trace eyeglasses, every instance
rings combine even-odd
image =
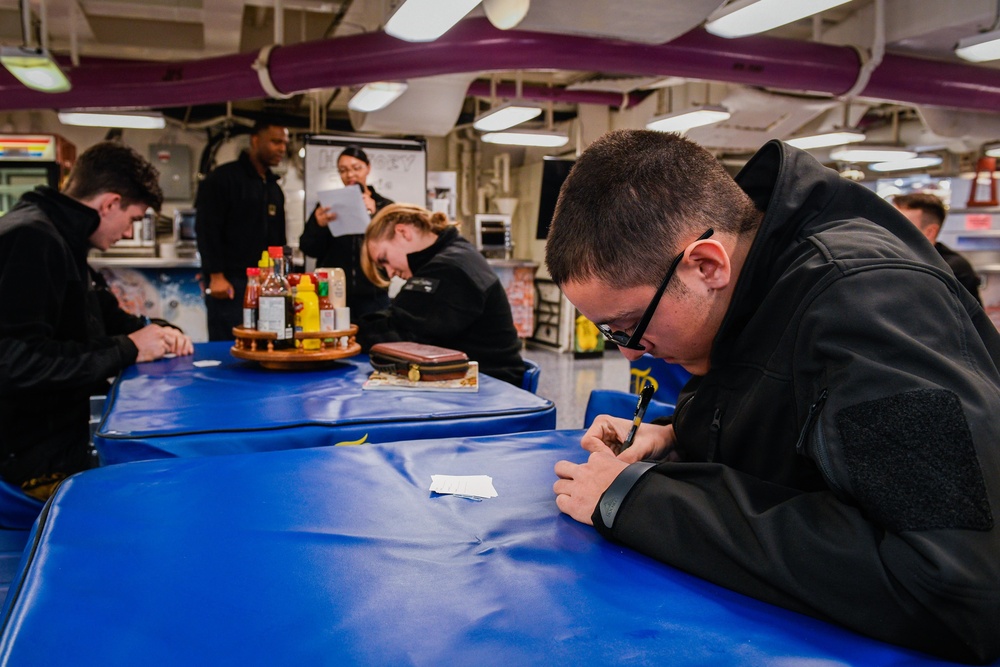
[[[608,324],[599,324],[595,325],[607,340],[627,349],[643,351],[646,349],[639,343],[655,311],[668,284],[675,272],[687,248],[685,248],[673,259],[663,280],[631,335],[621,331],[612,331]],[[709,238],[715,231],[710,228],[698,238],[695,242]]]
[[[355,173],[353,174],[361,173],[365,169],[367,165],[355,165],[344,167],[338,167],[338,173],[344,175],[342,174]]]

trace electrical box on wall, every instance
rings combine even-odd
[[[192,196],[192,169],[191,150],[189,146],[181,144],[151,144],[149,148],[150,160],[160,173],[160,184],[165,200],[190,200]]]

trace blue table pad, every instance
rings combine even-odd
[[[948,664],[726,590],[604,540],[594,530],[558,513],[551,489],[554,463],[563,457],[582,462],[588,456],[578,445],[582,431],[552,431],[514,435],[154,461],[90,470],[64,483],[40,519],[22,571],[4,605],[0,653],[2,664],[144,665],[213,664],[426,665],[470,664],[503,665],[717,665],[726,667],[812,665],[918,666]],[[500,496],[480,502],[428,492],[432,474],[490,474]]]
[[[330,445],[363,439],[369,442],[495,434],[556,428],[556,410],[553,402],[481,373],[478,393],[407,391],[364,391],[360,388],[372,371],[366,354],[344,359],[327,368],[301,371],[264,370],[255,363],[234,358],[229,352],[230,343],[196,344],[194,356],[134,365],[121,373],[110,392],[105,415],[93,439],[103,464],[176,456],[181,457],[266,451]],[[209,359],[222,362],[217,366],[198,368],[192,362]],[[218,438],[223,432],[233,437]]]

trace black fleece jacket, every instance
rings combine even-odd
[[[199,187],[196,202],[196,232],[204,279],[208,281],[208,274],[222,272],[231,283],[245,285],[247,267],[257,266],[263,252],[270,246],[284,246],[286,242],[284,195],[278,182],[279,177],[268,169],[263,178],[257,171],[245,150],[237,159],[214,169]]]
[[[360,323],[357,339],[366,352],[375,343],[393,341],[410,341],[461,350],[471,359],[479,362],[480,371],[520,387],[523,378],[524,364],[519,352],[520,345],[507,296],[499,279],[482,255],[453,228],[447,228],[431,247],[406,256],[413,275],[401,289],[389,309],[365,316]]]
[[[90,236],[100,223],[97,211],[49,188],[40,188],[23,196],[13,209],[0,219],[0,476],[16,485],[28,479],[55,472],[70,473],[89,467],[88,442],[89,396],[123,368],[135,362],[138,351],[127,335],[110,335],[106,329],[104,310],[113,308],[102,293],[94,289],[86,259]],[[120,312],[121,317],[109,318],[132,331],[137,319]]]
[[[842,624],[876,638],[961,661],[987,662],[1000,656],[1000,531],[994,523],[1000,500],[1000,336],[984,312],[916,227],[870,190],[841,178],[801,151],[773,141],[758,151],[736,179],[765,214],[712,349],[710,371],[691,380],[679,399],[674,422],[681,462],[662,463],[644,472],[625,495],[611,528],[602,523],[599,506],[592,519],[604,535],[694,574],[765,601]]]

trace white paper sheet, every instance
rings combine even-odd
[[[321,206],[331,209],[336,216],[328,225],[331,235],[335,237],[354,234],[364,234],[370,221],[370,217],[365,206],[361,191],[358,187],[351,186],[343,188],[319,191],[317,197]]]
[[[429,490],[439,494],[449,494],[478,500],[499,496],[494,487],[490,476],[482,475],[456,476],[450,475],[432,475],[432,482]]]

